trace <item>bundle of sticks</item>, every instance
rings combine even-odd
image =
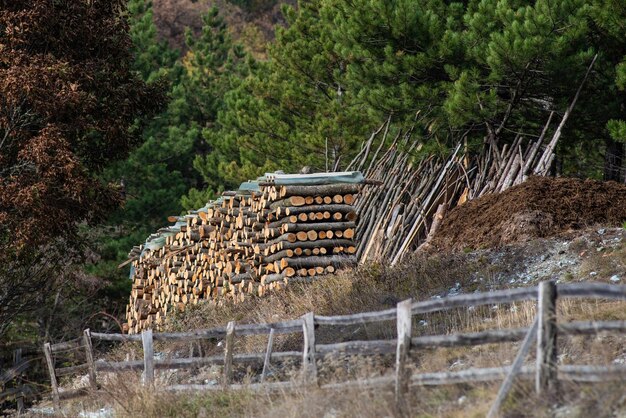
[[[183,312],[187,304],[195,304],[204,299],[220,304],[226,301],[242,302],[249,295],[263,295],[270,291],[280,289],[290,282],[310,280],[317,276],[334,272],[339,268],[355,264],[357,248],[355,241],[357,216],[353,204],[364,180],[360,172],[304,175],[269,174],[255,182],[244,183],[237,192],[226,192],[217,200],[209,203],[205,207],[181,217],[169,217],[174,226],[165,228],[150,236],[144,245],[133,248],[126,263],[131,263],[132,289],[126,315],[125,332],[137,333],[146,328],[161,328],[168,313],[175,309]]]
[[[413,128],[398,131],[390,146],[387,138],[391,125],[391,116],[363,143],[360,151],[346,169],[363,170],[368,180],[381,182],[382,187],[365,189],[359,196],[355,205],[360,221],[357,237],[359,244],[357,255],[359,262],[387,260],[393,266],[404,257],[426,247],[444,218],[446,211],[469,200],[491,193],[498,193],[523,182],[530,176],[547,176],[552,170],[558,142],[596,60],[597,54],[591,62],[573,98],[556,126],[552,122],[555,113],[551,111],[541,132],[518,133],[511,142],[503,141],[500,134],[505,125],[504,120],[497,129],[489,127],[480,152],[471,154],[466,144],[466,138],[461,138],[458,144],[447,157],[428,155],[420,157],[421,145],[413,136]]]
[[[364,144],[362,153],[348,166],[365,167],[364,174],[371,181],[379,181],[382,187],[365,189],[359,196],[355,205],[360,221],[357,237],[359,244],[357,255],[359,262],[388,260],[394,266],[404,257],[427,246],[448,210],[467,201],[491,193],[498,193],[523,182],[530,176],[548,176],[555,157],[555,149],[566,121],[576,100],[574,100],[555,129],[550,127],[555,113],[551,113],[540,135],[536,136],[518,134],[512,143],[499,145],[494,139],[486,138],[481,152],[471,155],[462,141],[446,157],[424,156],[418,159],[420,144],[412,139],[411,130],[398,134],[386,151],[382,155],[380,145],[372,157],[367,157],[373,142],[385,125],[381,126]],[[547,133],[554,129],[552,137],[548,142]],[[381,144],[385,143],[386,137],[380,138]],[[384,131],[387,135],[389,120]]]
[[[420,145],[411,140],[410,131],[403,136],[399,136],[379,159],[372,161],[366,171],[368,178],[381,182],[381,187],[365,189],[360,195],[355,206],[359,215],[360,225],[357,236],[359,247],[357,254],[359,262],[388,260],[392,266],[426,239],[435,219],[435,214],[439,208],[451,207],[457,204],[464,187],[467,173],[463,164],[463,158],[459,154],[459,145],[446,160],[432,156],[425,157],[415,162],[412,155]]]

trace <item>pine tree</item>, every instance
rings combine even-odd
[[[589,151],[584,160],[576,149],[600,149],[597,142],[603,142],[607,135],[605,126],[608,119],[620,114],[619,101],[614,91],[614,80],[606,75],[612,72],[611,47],[596,36],[589,20],[593,7],[583,0],[527,1],[480,0],[457,3],[435,0],[420,2],[408,0],[375,1],[363,0],[323,1],[321,15],[327,23],[326,28],[335,45],[333,50],[346,61],[345,84],[369,107],[369,114],[393,114],[396,121],[415,125],[415,138],[422,142],[424,151],[443,149],[465,138],[479,148],[485,138],[503,144],[512,141],[518,133],[534,136],[538,134],[551,111],[561,114],[568,105],[595,54],[600,54],[575,110],[576,117],[569,119],[559,150],[560,160],[566,159],[565,170],[575,174],[597,175],[595,168],[588,162],[599,157]],[[603,96],[596,95],[594,91],[603,91]]]
[[[124,209],[111,219],[112,224],[127,223],[146,234],[166,222],[166,216],[180,213],[184,207],[188,208],[208,199],[203,195],[191,201],[185,195],[191,189],[199,188],[203,181],[202,175],[194,169],[194,160],[197,155],[207,153],[210,149],[203,139],[203,130],[213,125],[223,101],[224,94],[229,89],[228,78],[234,77],[236,64],[244,56],[241,48],[233,45],[224,22],[215,7],[204,15],[202,33],[195,38],[189,30],[186,36],[187,52],[181,58],[163,42],[157,39],[150,6],[145,0],[133,0],[136,4],[132,10],[137,12],[131,32],[134,36],[136,55],[135,66],[147,80],[156,81],[164,79],[170,84],[169,104],[166,110],[143,131],[144,143],[125,162],[109,168],[108,179],[124,179],[128,197]],[[186,203],[181,206],[181,195]]]
[[[121,185],[124,195],[124,206],[110,215],[104,227],[85,232],[98,258],[97,262],[85,265],[85,271],[109,284],[103,289],[114,300],[126,297],[130,285],[127,279],[127,271],[117,269],[117,265],[126,258],[130,249],[142,241],[157,228],[165,223],[167,215],[179,213],[182,209],[178,200],[188,187],[182,174],[169,161],[177,162],[176,155],[192,151],[180,145],[178,139],[168,142],[170,102],[163,111],[142,129],[141,144],[126,159],[109,165],[101,176],[107,181]],[[132,67],[139,76],[150,85],[157,85],[169,91],[169,97],[173,88],[179,81],[182,71],[176,66],[180,53],[168,47],[167,43],[158,39],[153,17],[151,2],[146,0],[131,0],[128,5],[128,12],[133,58]]]
[[[242,46],[233,42],[223,19],[219,16],[217,8],[213,8],[203,18],[204,25],[200,37],[194,38],[188,33],[187,40],[189,51],[183,62],[185,73],[184,81],[181,83],[180,100],[184,101],[192,115],[192,120],[197,121],[193,126],[196,134],[195,150],[196,156],[189,166],[200,178],[181,200],[183,206],[188,210],[202,206],[217,193],[230,185],[218,173],[224,172],[229,164],[237,158],[232,147],[233,143],[224,140],[216,133],[220,113],[224,111],[228,94],[238,85],[248,72],[249,65],[253,65],[252,59],[246,55]]]
[[[301,1],[297,8],[284,7],[283,11],[288,22],[288,28],[277,28],[275,41],[270,47],[268,60],[264,62],[248,62],[248,75],[243,79],[232,79],[234,89],[226,94],[225,107],[219,115],[217,127],[204,133],[214,153],[195,165],[212,181],[208,183],[214,190],[222,185],[233,187],[242,181],[276,169],[296,171],[306,164],[320,170],[345,167],[362,139],[376,124],[353,92],[346,88],[344,81],[346,60],[334,51],[334,40],[330,38],[329,22],[321,18],[321,1]]]
[[[109,222],[113,224],[129,224],[134,229],[139,228],[142,235],[163,221],[166,214],[179,212],[178,197],[186,190],[182,176],[167,163],[168,159],[182,149],[176,142],[167,142],[162,139],[163,133],[168,131],[169,125],[168,115],[171,104],[142,131],[142,144],[125,160],[108,167],[105,177],[110,181],[123,182],[126,196],[125,207],[113,215]],[[146,0],[131,0],[129,4],[130,32],[133,42],[134,68],[147,83],[165,85],[170,89],[179,82],[180,72],[176,67],[178,52],[169,48],[165,42],[158,39],[153,17],[151,2]]]
[[[166,41],[157,39],[157,29],[154,22],[154,16],[152,2],[148,0],[130,0],[128,4],[128,9],[130,29],[130,33],[133,43],[133,53],[134,57],[133,64],[134,69],[139,72],[143,80],[148,83],[155,82],[160,79],[168,77],[168,72],[173,66],[179,56],[179,52],[169,47]]]
[[[624,182],[626,181],[626,170],[624,166],[626,154],[626,122],[623,116],[626,112],[626,39],[624,35],[626,31],[626,4],[619,0],[595,0],[593,4],[592,14],[593,22],[597,28],[597,35],[603,44],[605,51],[606,58],[611,64],[607,69],[607,73],[613,75],[615,79],[615,86],[617,90],[617,112],[619,116],[608,121],[607,126],[610,136],[606,138],[606,144],[604,178]]]
[[[606,46],[598,42],[589,23],[591,6],[582,0],[535,1],[474,0],[463,3],[452,3],[441,0],[418,2],[411,0],[315,0],[300,2],[297,9],[285,8],[288,27],[278,29],[275,43],[271,46],[268,61],[251,66],[249,76],[235,84],[236,88],[226,95],[226,108],[220,114],[217,128],[204,132],[214,154],[196,163],[214,191],[222,185],[233,187],[240,181],[277,168],[294,171],[307,164],[323,170],[341,158],[339,169],[355,154],[365,135],[390,116],[399,129],[414,125],[415,139],[421,141],[424,152],[443,151],[464,138],[479,148],[485,138],[504,144],[513,140],[518,133],[534,136],[541,130],[551,111],[561,114],[567,107],[593,56]],[[576,108],[577,116],[569,121],[559,154],[567,159],[566,169],[572,173],[598,175],[587,162],[598,158],[597,153],[585,161],[576,150],[605,141],[607,118],[620,114],[611,80],[605,76],[612,62],[601,54]],[[606,97],[583,93],[595,90],[606,91]]]
[[[196,131],[195,150],[195,157],[189,165],[190,170],[200,176],[194,186],[181,200],[183,207],[190,209],[202,206],[224,186],[216,182],[213,175],[215,168],[224,163],[224,156],[216,149],[210,138],[210,133],[216,125],[219,113],[224,109],[225,96],[233,87],[232,83],[242,77],[245,72],[246,55],[242,46],[233,42],[223,19],[219,14],[216,7],[203,16],[203,28],[199,37],[193,38],[188,32],[187,39],[189,51],[184,61],[186,72],[186,81],[182,84],[187,94],[182,97],[195,114],[194,119],[198,122],[193,126]]]

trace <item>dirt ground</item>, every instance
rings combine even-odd
[[[524,183],[499,194],[488,195],[469,202],[450,211],[446,216],[432,243],[434,247],[440,250],[460,250],[492,248],[518,242],[523,242],[538,238],[547,238],[597,225],[608,227],[620,227],[626,219],[626,185],[613,182],[605,182],[567,178],[556,178],[534,177]]]

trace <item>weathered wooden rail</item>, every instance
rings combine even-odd
[[[31,385],[25,384],[21,376],[30,369],[34,361],[39,359],[34,357],[32,349],[16,348],[13,352],[12,366],[5,370],[0,370],[0,389],[3,389],[0,393],[0,405],[6,401],[14,401],[17,412],[22,413],[24,409],[24,400],[28,398],[34,398],[38,395],[38,391],[34,389]],[[12,387],[6,388],[5,386],[12,381]]]
[[[556,307],[558,298],[598,298],[612,300],[626,300],[626,286],[596,283],[556,284],[551,280],[538,286],[454,296],[424,301],[407,300],[399,303],[396,308],[373,312],[336,316],[318,316],[311,312],[296,320],[259,324],[237,324],[231,321],[225,327],[177,333],[154,333],[150,330],[134,335],[92,333],[87,329],[79,340],[44,345],[55,405],[59,405],[60,399],[72,397],[97,388],[97,372],[115,372],[127,370],[142,370],[144,385],[155,385],[155,370],[189,368],[210,365],[223,365],[222,385],[175,385],[164,388],[168,390],[212,390],[227,387],[234,389],[245,387],[251,390],[282,390],[294,386],[293,382],[264,383],[271,364],[278,361],[297,360],[301,362],[303,385],[319,385],[317,375],[317,362],[327,355],[359,355],[396,354],[394,374],[367,380],[320,385],[323,390],[352,385],[367,387],[394,384],[397,405],[400,411],[405,408],[410,386],[439,385],[505,379],[489,416],[496,416],[515,378],[534,379],[537,394],[553,394],[557,389],[557,382],[562,379],[581,382],[594,382],[626,378],[626,366],[557,365],[557,338],[566,335],[591,335],[601,333],[626,333],[626,321],[581,321],[557,323]],[[456,308],[537,300],[537,313],[533,326],[510,329],[495,329],[476,332],[445,335],[411,336],[413,315],[438,312]],[[507,367],[481,368],[452,372],[410,374],[407,365],[410,353],[426,348],[469,346],[518,341],[522,343],[513,364]],[[317,344],[315,326],[339,326],[363,324],[381,321],[396,321],[397,338],[393,340],[348,341],[329,344]],[[154,358],[153,341],[193,341],[219,338],[224,344],[224,355],[160,360]],[[109,341],[142,341],[144,360],[117,362],[93,361],[92,340]],[[234,354],[234,337],[268,334],[268,345],[265,353]],[[233,384],[233,366],[237,363],[255,363],[263,366],[259,383],[247,385]],[[303,351],[273,352],[274,334],[303,333]],[[55,368],[54,353],[70,349],[84,350],[86,362],[78,366]],[[61,391],[56,377],[86,372],[89,374],[89,386],[78,390]],[[526,356],[536,339],[536,361],[533,367],[523,365]]]

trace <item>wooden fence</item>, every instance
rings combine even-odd
[[[144,385],[154,385],[154,369],[180,369],[211,365],[223,365],[222,385],[175,385],[166,387],[167,390],[209,390],[227,387],[233,389],[270,390],[294,387],[294,382],[265,383],[270,363],[291,359],[301,361],[302,385],[318,385],[317,364],[324,356],[333,354],[354,355],[396,354],[395,371],[392,375],[372,379],[320,385],[323,390],[352,385],[363,387],[394,385],[397,406],[401,412],[406,406],[410,386],[427,385],[439,385],[504,379],[489,416],[496,416],[513,383],[514,378],[534,379],[537,394],[554,394],[560,379],[581,382],[594,382],[626,378],[626,366],[559,365],[557,359],[557,339],[564,335],[589,335],[606,332],[613,333],[626,333],[626,321],[579,321],[557,324],[556,305],[559,298],[597,298],[613,300],[626,300],[626,286],[596,283],[556,284],[551,280],[537,286],[455,296],[418,302],[409,300],[398,303],[397,307],[380,311],[338,316],[320,316],[310,312],[296,320],[259,324],[237,324],[231,321],[225,327],[176,333],[153,333],[150,329],[135,335],[91,333],[88,329],[80,339],[56,344],[45,344],[44,349],[49,369],[55,406],[59,406],[60,399],[72,397],[97,388],[97,373],[102,372],[115,372],[127,370],[142,370]],[[412,336],[412,320],[415,315],[439,312],[455,308],[516,302],[537,300],[537,313],[533,325],[527,327],[445,335]],[[453,372],[409,374],[407,365],[409,353],[425,348],[469,346],[523,341],[511,366],[487,368],[476,368]],[[315,326],[332,326],[357,325],[381,321],[397,321],[397,338],[393,340],[352,341],[329,344],[316,344]],[[154,358],[153,341],[194,341],[220,338],[224,344],[224,355],[160,360]],[[143,360],[118,362],[93,361],[92,340],[109,341],[142,341],[144,356]],[[234,354],[234,337],[268,334],[266,353]],[[233,363],[255,363],[263,366],[259,379],[260,383],[245,385],[233,383]],[[274,334],[302,333],[304,342],[303,351],[276,352],[272,351]],[[53,353],[69,349],[79,349],[85,352],[86,364],[55,369]],[[86,372],[89,376],[89,386],[78,390],[60,391],[56,377]],[[523,366],[524,360],[536,340],[536,359],[534,367]]]
[[[5,402],[10,402],[14,401],[16,409],[20,414],[24,409],[24,400],[30,398],[34,398],[38,395],[38,391],[31,385],[24,382],[22,378],[24,374],[32,368],[33,362],[38,362],[40,358],[32,355],[41,353],[36,350],[25,348],[17,348],[13,350],[12,365],[5,370],[0,370],[0,405]],[[10,388],[5,386],[10,383]]]

